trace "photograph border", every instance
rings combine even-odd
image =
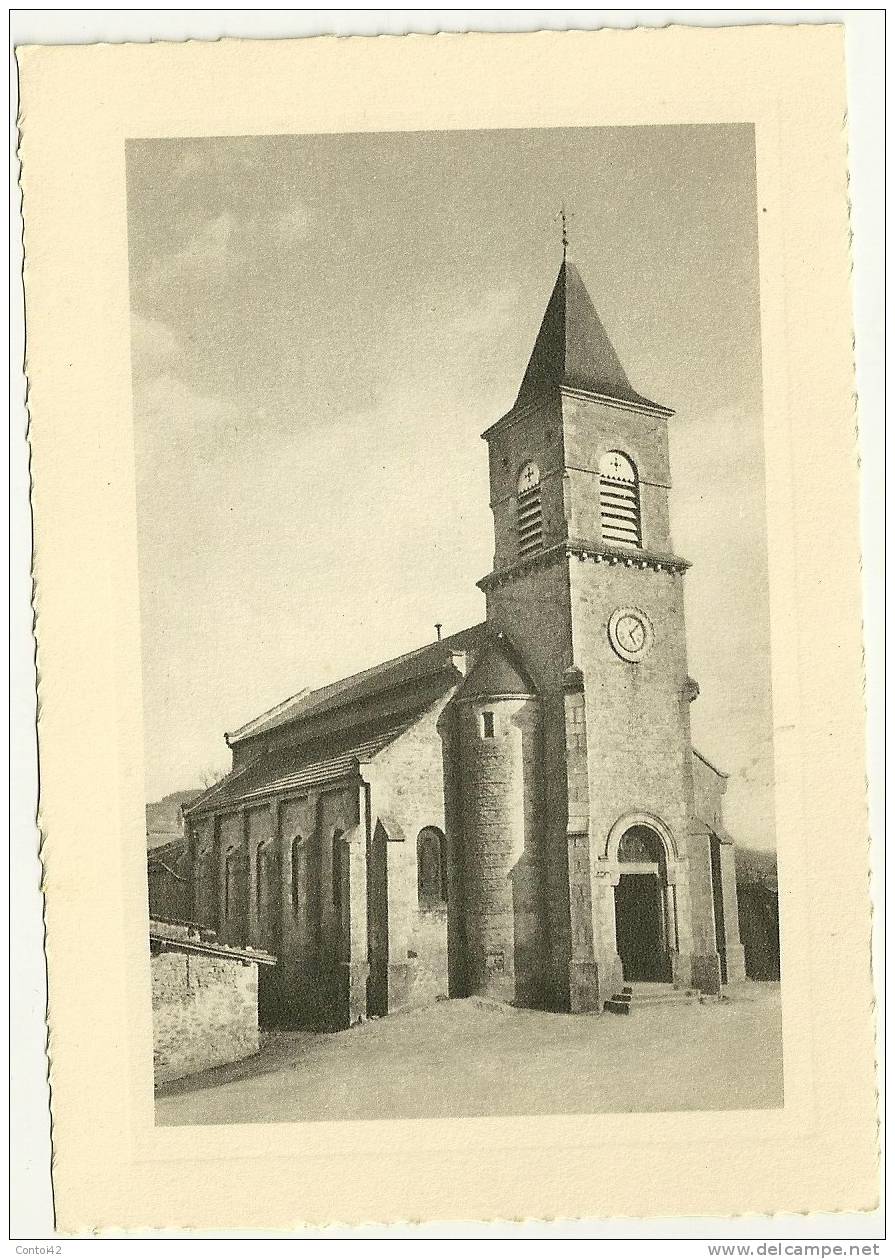
[[[128,425],[114,429],[109,418],[128,414],[119,365],[127,362],[126,322],[121,314],[122,229],[112,209],[119,194],[116,137],[148,125],[148,102],[169,122],[184,102],[182,49],[23,49],[20,53],[25,121],[22,138],[28,324],[33,327],[28,362],[36,509],[39,667],[41,671],[42,822],[48,892],[49,1003],[62,1228],[150,1226],[221,1154],[196,1143],[163,1150],[142,1142],[144,1079],[135,1065],[134,1044],[147,1042],[146,1012],[131,1021],[130,1074],[123,1091],[120,1066],[86,1145],[76,1111],[84,1064],[77,1033],[88,1010],[98,1019],[96,1048],[118,1045],[103,1062],[120,1063],[120,1022],[111,1016],[127,1007],[136,1014],[146,990],[132,983],[138,934],[145,925],[125,912],[108,915],[107,944],[121,945],[76,1000],[78,953],[72,912],[98,906],[97,887],[136,886],[143,853],[126,851],[115,836],[143,834],[133,716],[140,711],[133,642],[122,635],[122,604],[134,602],[133,523],[123,527],[120,507],[133,499],[127,470]],[[841,33],[834,27],[696,32],[681,29],[649,33],[655,64],[702,74],[700,108],[743,115],[751,107],[760,126],[759,196],[770,212],[762,227],[762,342],[765,349],[765,440],[784,457],[811,449],[812,479],[769,485],[769,517],[790,522],[771,571],[775,719],[778,732],[779,833],[803,834],[815,818],[828,857],[833,856],[825,831],[865,836],[857,526],[824,537],[821,557],[811,549],[811,532],[844,458],[854,460],[852,427],[835,417],[852,400],[842,83],[838,95],[829,86],[842,77]],[[704,1156],[707,1136],[691,1116],[650,1117],[650,1145],[676,1147],[680,1164],[650,1202],[650,1212],[844,1209],[874,1205],[872,1044],[856,1055],[849,1014],[869,1032],[872,999],[868,973],[862,978],[862,940],[867,940],[866,852],[839,852],[835,877],[808,896],[807,851],[783,845],[785,983],[810,1000],[794,999],[802,1018],[785,1018],[788,1072],[785,1129],[761,1133],[733,1125],[750,1170],[709,1187],[682,1173],[685,1161]],[[441,83],[467,80],[478,62],[476,106],[490,117],[532,101],[494,99],[494,88],[511,80],[507,62],[537,56],[563,70],[563,86],[576,89],[551,101],[552,118],[601,107],[593,87],[592,57],[610,56],[617,33],[414,40],[415,72],[427,83],[436,61]],[[302,41],[301,44],[189,46],[192,108],[210,104],[199,88],[213,63],[229,84],[209,110],[219,127],[241,111],[245,75],[259,74],[281,88],[297,56],[306,68],[309,102],[321,110],[336,60],[346,82],[371,94],[394,69],[394,41]],[[598,1214],[606,1201],[625,1203],[606,1182],[598,1187],[557,1158],[568,1174],[562,1185],[553,1177],[536,1207],[537,1184],[502,1185],[503,1197],[470,1180],[469,1135],[430,1123],[410,1157],[405,1139],[365,1150],[408,1169],[434,1138],[441,1166],[462,1174],[464,1215]],[[445,1209],[432,1182],[405,1182],[345,1204],[343,1219],[431,1218]],[[476,1147],[480,1158],[488,1150],[592,1148],[622,1139],[609,1123],[577,1129],[538,1120],[538,1132],[520,1145],[484,1124]],[[85,800],[85,830],[97,837],[79,869],[60,840],[82,773],[118,765],[114,786],[101,801]],[[93,1200],[75,1165],[107,1167],[152,1161],[148,1193],[111,1185]],[[326,1147],[307,1141],[281,1144],[308,1167],[311,1146],[345,1170],[364,1166],[364,1144],[344,1130]],[[831,800],[823,707],[801,686],[797,668],[810,667],[821,698],[838,716],[839,795]],[[817,981],[821,957],[844,1031],[820,1045],[815,1024],[832,995]],[[72,551],[98,578],[96,603],[88,609],[72,575]],[[841,1145],[830,1139],[834,1122],[853,1134],[851,1183],[841,1184]],[[232,1202],[202,1195],[204,1219],[218,1227],[233,1219]],[[229,1153],[254,1162],[244,1193],[257,1193],[262,1151],[249,1140]],[[625,74],[641,88],[642,32],[626,47]],[[843,916],[835,957],[817,916],[834,907]],[[304,1221],[333,1221],[324,1185],[308,1201]],[[680,84],[652,81],[649,93],[681,111]],[[108,1131],[109,1103],[125,1098],[130,1132]],[[96,451],[111,492],[90,507]],[[613,83],[608,61],[599,89],[628,88],[613,100],[631,109],[631,84]],[[780,400],[798,396],[813,404],[807,419],[786,413]],[[83,340],[115,310],[105,345],[92,348]],[[635,1124],[625,1123],[635,1167],[645,1161]],[[104,674],[99,665],[112,660],[91,708],[76,701]],[[833,1098],[842,1066],[852,1064],[852,1085]],[[378,103],[405,119],[410,102],[386,98]],[[77,211],[62,225],[59,208],[78,190]],[[92,78],[104,83],[107,118],[100,115]],[[809,1148],[816,1158],[814,1179],[800,1178]],[[828,266],[806,267],[807,241]],[[79,169],[62,158],[78,138]],[[786,1154],[785,1167],[769,1157],[768,1140]],[[264,103],[281,119],[282,91]],[[449,102],[454,121],[473,104]],[[61,376],[57,364],[77,363],[76,375]],[[254,1199],[277,1213],[269,1192]],[[834,327],[819,312],[842,312]],[[76,711],[84,744],[75,748]],[[732,72],[738,87],[736,103],[728,91]]]

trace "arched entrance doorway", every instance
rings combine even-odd
[[[672,957],[673,941],[669,940],[668,888],[665,850],[659,835],[648,825],[636,824],[627,829],[620,840],[617,857],[620,874],[615,896],[617,951],[621,961],[625,980],[629,982],[669,982],[672,978]]]

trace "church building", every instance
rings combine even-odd
[[[601,1011],[625,986],[649,981],[719,995],[723,984],[745,978],[739,937],[733,845],[721,818],[725,776],[691,747],[689,712],[699,688],[688,675],[683,590],[687,562],[675,554],[669,532],[668,410],[633,389],[575,267],[564,257],[516,402],[486,433],[495,542],[493,570],[478,583],[485,596],[484,622],[337,682],[298,694],[229,735],[231,773],[185,808],[192,919],[213,928],[223,943],[263,949],[278,959],[261,977],[261,1017],[331,1029],[440,999],[480,994],[519,1005],[573,1012]]]

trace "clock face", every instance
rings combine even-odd
[[[652,644],[652,627],[646,615],[637,608],[619,608],[612,615],[608,625],[610,642],[616,653],[624,659],[633,662],[640,660],[646,655]]]
[[[518,492],[523,493],[528,492],[537,488],[540,482],[540,471],[537,464],[533,461],[527,461],[521,470],[518,481]]]

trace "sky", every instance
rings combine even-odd
[[[447,634],[483,619],[485,599],[474,583],[491,569],[493,541],[483,431],[511,407],[561,260],[560,204],[568,210],[570,251],[635,389],[676,411],[670,423],[672,532],[676,550],[694,564],[685,579],[689,667],[702,692],[691,708],[694,746],[728,774],[727,827],[743,844],[775,845],[754,144],[751,125],[698,126],[140,140],[126,146],[147,800],[200,784],[230,763],[223,734],[304,687],[322,684],[429,642],[439,621]]]

